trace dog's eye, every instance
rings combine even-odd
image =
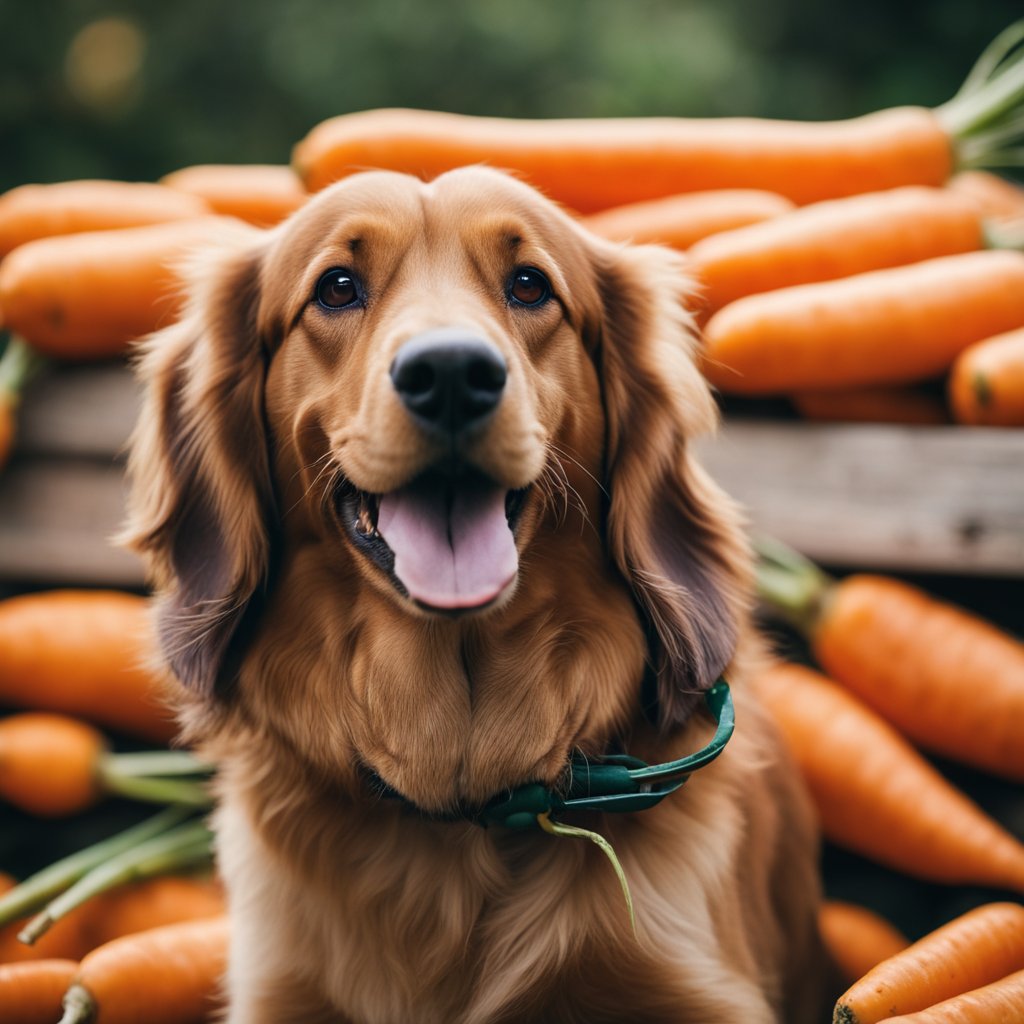
[[[509,298],[516,304],[533,307],[541,305],[551,297],[551,286],[544,274],[535,268],[527,267],[521,267],[515,271],[509,283],[508,292]]]
[[[330,309],[338,309],[353,305],[359,302],[361,297],[357,282],[353,274],[342,268],[333,268],[321,276],[317,284],[315,295],[317,302],[323,307]]]

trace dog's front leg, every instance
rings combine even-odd
[[[225,983],[227,1003],[223,1024],[349,1024],[353,1023],[325,998],[313,980],[314,972],[305,970],[297,936],[288,934],[296,916],[286,889],[276,874],[273,861],[250,826],[245,811],[226,800],[215,815],[219,866],[227,884],[231,929],[230,949]]]

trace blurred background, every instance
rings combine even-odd
[[[1022,13],[1020,0],[871,0],[835,5],[809,0],[485,0],[395,0],[358,4],[301,0],[178,0],[174,3],[49,0],[44,17],[37,3],[0,0],[0,190],[26,182],[88,177],[150,180],[179,167],[200,162],[287,162],[292,145],[318,121],[333,114],[380,106],[405,106],[508,116],[756,115],[802,119],[842,118],[901,103],[935,106],[950,98],[984,44]]]

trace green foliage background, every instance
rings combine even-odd
[[[976,55],[996,33],[1022,14],[1020,0],[869,0],[833,3],[812,0],[392,0],[341,3],[335,0],[189,0],[109,3],[97,0],[0,0],[0,189],[24,182],[93,176],[146,180],[195,162],[286,162],[293,143],[318,121],[333,114],[378,106],[398,105],[511,116],[682,115],[758,115],[804,119],[844,118],[888,105],[940,103],[951,96]],[[137,31],[142,59],[137,71],[100,101],[83,96],[68,67],[75,39],[86,26],[105,18],[121,18]]]

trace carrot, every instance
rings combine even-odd
[[[814,657],[825,670],[912,741],[930,751],[1016,781],[1024,781],[1024,754],[1018,733],[1024,718],[1024,644],[969,612],[933,598],[920,589],[888,577],[859,573],[835,582],[807,560],[776,542],[761,541],[758,585],[760,598],[809,637]]]
[[[963,253],[830,281],[801,285],[742,298],[712,315],[704,330],[703,368],[710,382],[723,391],[747,394],[767,394],[817,389],[837,390],[868,385],[916,381],[938,375],[949,368],[958,354],[975,342],[1024,325],[1024,253],[1005,251]]]
[[[459,166],[481,162],[517,172],[550,197],[583,214],[684,192],[726,189],[755,189],[776,192],[798,203],[915,183],[940,185],[954,168],[949,136],[934,113],[918,108],[895,108],[848,121],[817,124],[738,118],[700,120],[679,118],[510,120],[406,109],[384,109],[342,115],[320,123],[294,148],[293,164],[311,192],[359,170],[378,167],[430,179]]]
[[[120,354],[128,343],[176,319],[182,302],[178,266],[189,253],[230,233],[237,220],[208,216],[183,221],[38,239],[18,247],[0,265],[0,305],[6,327],[49,356],[92,360]]]
[[[219,917],[225,913],[224,889],[216,879],[167,875],[116,888],[97,898],[95,908],[86,903],[82,909],[90,911],[84,930],[91,949],[121,937],[176,923]]]
[[[910,875],[942,883],[971,883],[1024,891],[1024,846],[952,786],[881,718],[839,685],[809,669],[798,665],[781,665],[758,677],[758,690],[777,723],[806,780],[820,818],[824,835],[836,844]]]
[[[114,940],[92,951],[81,962],[78,973],[64,1000],[64,1015],[59,1024],[83,1024],[94,1019],[100,1024],[192,1024],[203,1020],[214,1009],[219,981],[225,967],[228,941],[228,922],[222,917],[169,925]]]
[[[102,180],[78,180],[47,184],[25,184],[0,195],[0,258],[26,242],[50,236],[128,227],[200,217],[210,212],[207,204],[200,199],[157,184]]]
[[[140,596],[112,591],[58,590],[16,596],[0,602],[0,704],[66,713],[157,742],[167,742],[176,732],[171,715],[162,705],[165,684],[159,676],[145,667],[152,654],[149,637],[148,603]]]
[[[838,900],[826,900],[819,911],[819,925],[825,945],[842,976],[849,982],[857,980],[882,961],[900,952],[909,945],[909,940],[883,917],[864,907]]]
[[[21,919],[0,930],[0,963],[34,959],[65,958],[79,960],[93,949],[115,939],[165,925],[220,916],[225,912],[223,889],[215,879],[165,875],[119,886],[97,896],[71,911],[31,944],[20,941],[16,934],[24,927]],[[6,879],[7,884],[0,886],[1,892],[13,882]]]
[[[715,191],[694,192],[624,205],[582,218],[582,223],[588,230],[614,241],[664,244],[683,250],[709,235],[774,218],[793,209],[794,203],[775,193],[749,189],[724,189]]]
[[[27,945],[16,938],[22,921],[15,921],[0,928],[0,964],[4,964],[34,960],[59,959],[79,960],[88,949],[83,937],[84,913],[78,912],[69,915],[57,924],[34,945]],[[0,871],[0,895],[15,887],[15,880]]]
[[[413,110],[381,110],[342,115],[318,124],[293,150],[293,165],[312,192],[358,170],[374,167],[402,171],[430,179],[452,168],[480,162],[515,171],[553,198],[582,214],[683,192],[729,188],[751,188],[772,191],[801,203],[910,184],[941,185],[962,160],[978,165],[1015,160],[1012,131],[1024,93],[1024,62],[1013,52],[1018,38],[1008,29],[985,51],[959,95],[935,111],[909,107],[887,110],[844,121],[817,124],[737,118],[699,120],[678,118],[509,120]]]
[[[945,189],[910,186],[902,188],[816,203],[780,217],[713,235],[695,244],[688,252],[689,264],[702,285],[701,308],[708,315],[741,297],[797,285],[842,278],[861,273],[979,249],[987,244],[982,221],[970,199]]]
[[[963,424],[997,426],[1024,426],[1024,329],[1018,329],[978,342],[961,353],[954,362],[948,383],[950,403],[956,420]]]
[[[881,1024],[991,1024],[1020,1021],[1024,1005],[1024,969],[977,989],[950,998],[918,1012],[886,1018]]]
[[[946,187],[970,199],[975,205],[980,214],[987,217],[1012,220],[1024,216],[1024,188],[987,171],[976,170],[960,171],[950,178]]]
[[[65,716],[46,713],[24,713],[0,719],[0,797],[28,812],[43,816],[61,816],[84,810],[100,796],[98,765],[106,744],[103,735],[90,725]]]
[[[788,399],[802,418],[820,422],[846,422],[915,425],[941,425],[950,423],[950,416],[940,397],[908,387],[884,387],[880,386],[838,391],[805,391],[790,395]]]
[[[236,217],[260,227],[270,227],[281,221],[306,202],[308,194],[294,171],[285,165],[196,165],[171,172],[160,179],[162,185],[199,198],[217,213]]]
[[[886,1018],[925,1009],[940,1001],[988,984],[1024,967],[1024,907],[1010,903],[992,903],[974,909],[934,931],[903,951],[877,965],[841,996],[834,1011],[834,1024],[874,1024]]]
[[[25,963],[0,965],[0,1016],[5,1024],[53,1024],[61,1010],[62,997],[75,975],[79,965],[72,960],[62,959],[48,959]]]

